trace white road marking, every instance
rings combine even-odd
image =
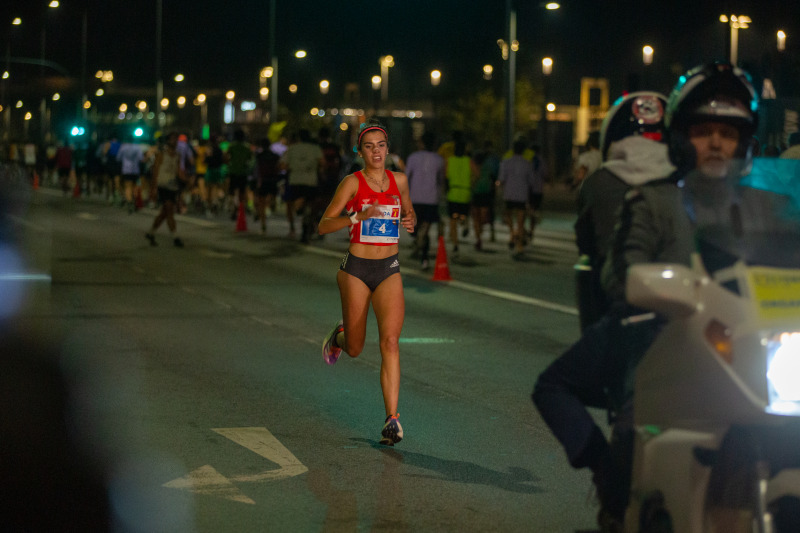
[[[198,494],[209,495],[248,504],[255,504],[255,502],[239,490],[233,483],[273,481],[303,474],[309,470],[297,458],[264,427],[245,427],[241,428],[217,428],[212,430],[278,465],[277,469],[267,470],[261,473],[236,475],[229,478],[220,473],[210,465],[205,465],[180,478],[164,483],[163,487],[185,490]]]
[[[233,253],[219,252],[215,251],[206,249],[200,249],[200,254],[210,258],[229,259],[233,257]]]
[[[559,304],[535,298],[520,295],[505,291],[501,291],[464,282],[452,280],[451,281],[443,282],[450,286],[477,293],[514,302],[530,305],[554,311],[576,316],[578,315],[578,310],[574,307]],[[310,246],[305,248],[306,251],[337,258],[341,258],[344,253],[316,247]],[[405,275],[411,275],[420,278],[430,279],[431,273],[401,265],[401,272]]]
[[[220,497],[224,499],[250,504],[255,504],[255,502],[239,490],[232,482],[208,464],[193,471],[188,475],[169,482],[164,484],[163,487],[185,490],[198,494]]]
[[[413,344],[448,344],[455,343],[455,339],[441,338],[400,338],[399,341],[400,343]]]

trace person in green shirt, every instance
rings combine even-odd
[[[469,213],[472,191],[473,176],[479,173],[473,160],[466,153],[466,144],[462,141],[456,141],[454,149],[454,154],[446,159],[445,166],[445,172],[447,187],[447,199],[450,218],[450,226],[449,230],[451,242],[453,246],[453,252],[458,252],[458,224],[465,224]]]

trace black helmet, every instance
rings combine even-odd
[[[694,167],[696,158],[693,145],[689,142],[688,133],[689,126],[696,123],[711,121],[733,124],[740,132],[739,145],[737,149],[736,157],[741,158],[748,169],[751,157],[752,139],[758,125],[758,99],[750,77],[745,71],[728,63],[713,63],[694,68],[680,78],[669,98],[665,120],[669,145],[669,155],[672,162],[679,170],[688,171]]]
[[[603,159],[605,160],[611,143],[633,135],[641,135],[660,142],[665,132],[664,113],[667,101],[665,96],[657,92],[641,91],[631,93],[621,97],[612,105],[603,121],[600,132],[600,147]]]

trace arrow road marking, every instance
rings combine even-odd
[[[253,427],[249,428],[221,428],[212,430],[245,447],[280,466],[279,470],[269,470],[258,474],[237,476],[231,479],[235,481],[249,482],[267,480],[272,480],[299,475],[309,470],[282,444],[264,427]]]
[[[249,475],[239,475],[228,478],[221,474],[210,465],[203,466],[180,478],[165,483],[163,487],[187,490],[196,494],[210,495],[247,504],[255,504],[255,502],[239,490],[233,482],[251,482],[274,481],[303,474],[309,470],[299,460],[264,427],[245,427],[243,428],[217,428],[212,430],[278,465],[278,469],[268,470],[261,473]]]
[[[193,493],[220,497],[226,499],[243,503],[252,504],[256,503],[243,493],[236,487],[224,476],[217,471],[210,465],[205,465],[193,471],[185,476],[166,483],[162,486],[169,488],[188,490]]]

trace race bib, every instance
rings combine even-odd
[[[360,222],[360,240],[364,243],[372,243],[391,244],[399,242],[399,236],[400,206],[394,205],[380,205],[376,206],[381,210],[381,215],[376,217],[370,218]]]

